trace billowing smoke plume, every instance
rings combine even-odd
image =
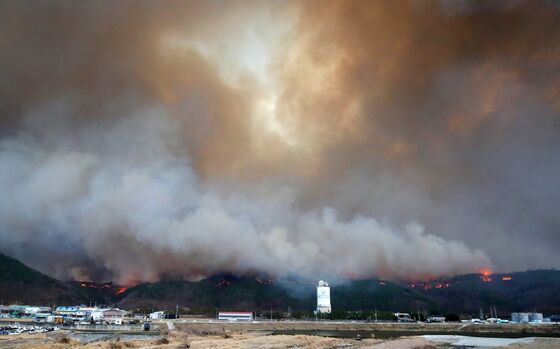
[[[556,6],[535,2],[496,3],[448,2],[201,2],[154,4],[132,2],[38,3],[15,1],[0,4],[0,251],[17,257],[43,271],[62,278],[114,279],[127,283],[170,277],[194,278],[219,272],[315,275],[327,273],[360,277],[375,276],[403,278],[466,272],[493,265],[500,269],[559,266],[557,228],[560,224],[553,209],[560,193],[556,178],[560,175],[558,82],[560,27]],[[522,258],[528,239],[539,254],[536,258]]]

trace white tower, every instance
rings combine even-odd
[[[330,288],[328,284],[328,283],[321,280],[318,284],[317,289],[317,312],[320,313],[331,313],[330,292]]]

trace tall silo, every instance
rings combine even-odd
[[[317,313],[330,313],[331,311],[330,292],[330,288],[327,282],[322,280],[318,282],[317,291]]]

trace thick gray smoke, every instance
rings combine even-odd
[[[113,279],[125,283],[180,277],[193,278],[220,272],[317,275],[324,274],[359,277],[413,278],[475,271],[485,266],[504,270],[559,266],[557,229],[560,223],[553,207],[560,197],[556,178],[560,176],[558,83],[560,26],[557,6],[542,2],[521,2],[489,5],[467,2],[226,2],[129,3],[99,2],[94,3],[5,1],[0,8],[0,250],[56,277],[99,280]],[[535,249],[527,258],[528,240]]]
[[[70,134],[64,123],[65,111],[58,106],[50,106],[33,112],[24,131],[14,137],[6,137],[0,144],[0,187],[4,193],[0,203],[1,239],[3,248],[30,262],[36,261],[39,268],[61,277],[91,278],[98,279],[115,277],[121,282],[155,280],[165,275],[191,277],[220,272],[266,272],[276,275],[298,273],[307,276],[317,273],[362,276],[376,275],[404,277],[467,271],[489,263],[482,252],[469,250],[464,244],[446,240],[424,233],[421,226],[413,224],[402,231],[395,231],[368,217],[340,220],[335,209],[326,207],[307,212],[295,211],[294,201],[297,194],[288,187],[263,183],[250,193],[221,196],[199,180],[190,164],[187,153],[179,150],[184,146],[177,122],[168,116],[165,108],[154,106],[105,124],[83,127]],[[48,127],[37,120],[41,114],[50,116]]]

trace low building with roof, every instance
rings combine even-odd
[[[108,309],[103,311],[102,314],[102,318],[105,323],[114,324],[118,324],[118,325],[122,324],[125,316],[127,312],[126,311],[115,308],[113,309]]]

